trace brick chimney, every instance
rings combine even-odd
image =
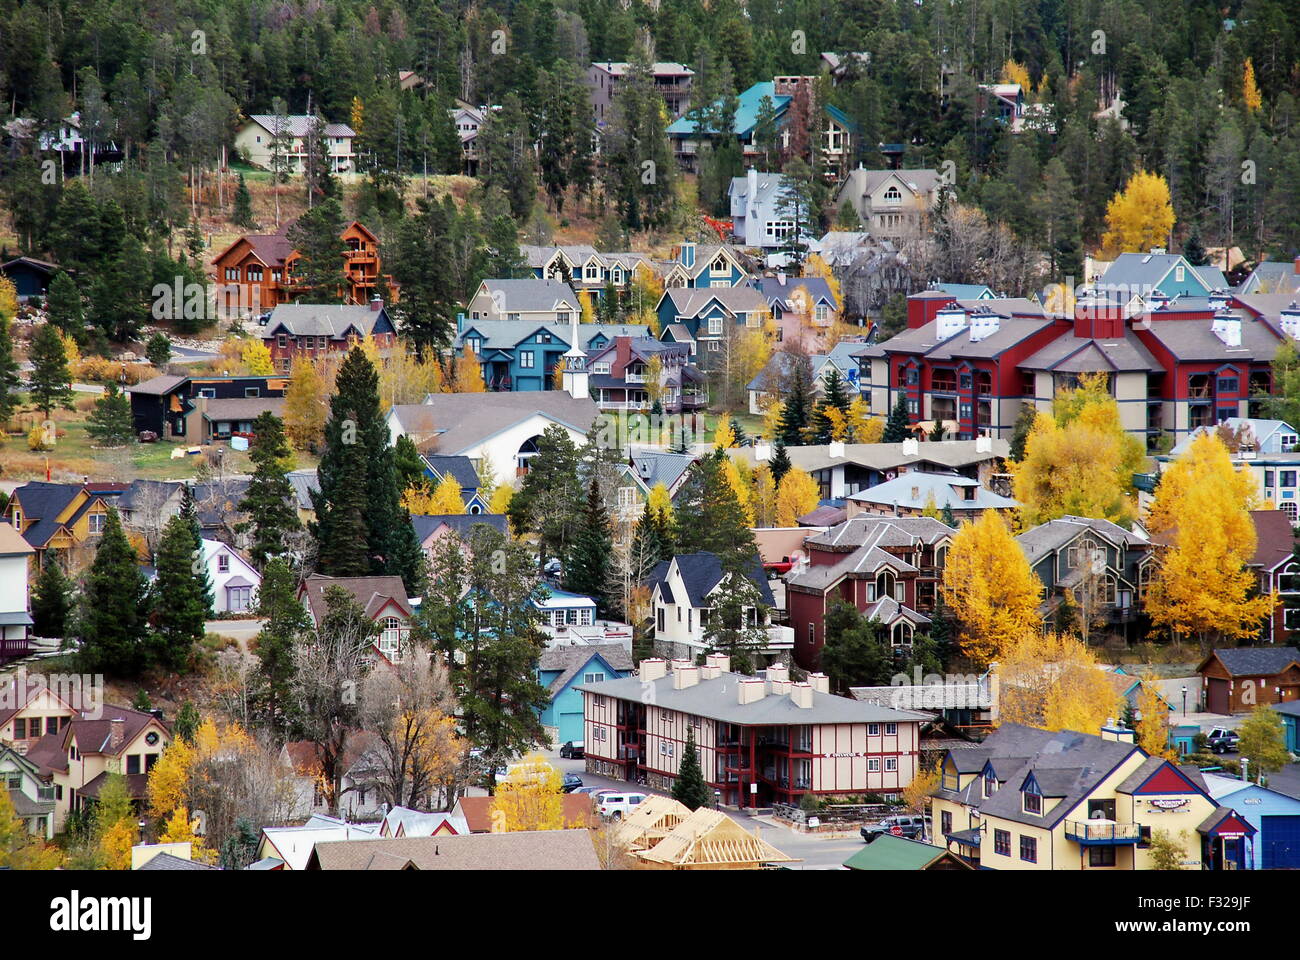
[[[615,362],[612,370],[616,375],[620,375],[624,373],[631,358],[630,336],[620,335],[615,338]]]
[[[110,728],[109,747],[114,752],[120,750],[124,743],[124,718],[115,718],[110,721]]]

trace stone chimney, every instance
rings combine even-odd
[[[830,694],[829,677],[823,673],[818,672],[809,674],[808,681],[815,692]]]
[[[813,705],[813,689],[812,684],[805,682],[791,684],[789,695],[793,703],[797,706],[804,709],[811,709]]]
[[[763,698],[766,694],[766,682],[759,678],[747,677],[739,680],[738,685],[738,703],[743,705],[755,702]]]
[[[667,670],[667,661],[660,658],[648,658],[640,661],[639,666],[639,678],[642,683],[650,682],[665,677]]]
[[[110,730],[109,743],[110,749],[114,752],[119,751],[124,743],[124,718],[113,718],[110,722]]]
[[[674,667],[673,674],[673,688],[678,690],[687,688],[698,684],[701,678],[701,667],[694,665]]]

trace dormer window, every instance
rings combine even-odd
[[[987,771],[984,777],[984,798],[992,796],[998,790],[998,782],[995,775],[992,771]]]
[[[1029,781],[1022,790],[1022,808],[1025,813],[1041,816],[1043,809],[1043,800],[1041,792],[1036,782]]]
[[[883,199],[886,204],[896,205],[902,203],[902,195],[900,190],[895,186],[891,186],[884,192]]]

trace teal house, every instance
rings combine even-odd
[[[580,644],[552,647],[543,652],[538,662],[537,674],[538,682],[549,691],[550,701],[540,714],[541,723],[552,733],[553,742],[557,745],[584,740],[584,702],[582,693],[575,688],[579,685],[596,683],[629,676],[634,666],[629,652],[622,644],[608,644]]]
[[[1300,754],[1300,701],[1288,701],[1286,702],[1273,704],[1273,709],[1281,715],[1283,721],[1286,747],[1292,754]]]
[[[1300,869],[1300,799],[1254,783],[1206,772],[1203,777],[1208,792],[1221,807],[1230,807],[1255,830],[1253,835],[1248,831],[1244,837],[1246,869]]]

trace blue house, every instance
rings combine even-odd
[[[452,346],[459,356],[468,348],[478,357],[487,389],[499,391],[536,391],[553,389],[555,367],[570,347],[572,325],[553,323],[538,324],[524,321],[498,320],[466,320],[462,313],[458,318],[458,332]],[[618,335],[638,338],[647,335],[649,329],[642,325],[618,324],[578,324],[580,347],[589,354],[606,346]]]
[[[1111,264],[1096,285],[1096,294],[1110,302],[1129,306],[1135,297],[1153,307],[1161,301],[1184,297],[1208,297],[1215,291],[1226,291],[1229,286],[1222,272],[1213,266],[1194,267],[1181,254],[1172,254],[1156,249],[1149,253],[1122,253]]]
[[[580,742],[584,739],[584,696],[575,687],[580,684],[590,684],[629,676],[634,666],[629,652],[620,644],[554,646],[544,651],[538,663],[537,674],[538,682],[547,688],[550,698],[548,705],[541,711],[540,718],[543,726],[554,729],[553,739],[555,743]]]
[[[1282,703],[1276,703],[1272,705],[1274,710],[1281,714],[1283,721],[1286,747],[1292,754],[1300,754],[1300,701],[1290,701]]]
[[[666,290],[656,309],[659,320],[661,340],[692,344],[696,366],[709,370],[723,354],[722,346],[733,328],[761,329],[764,320],[770,312],[761,291],[747,285],[713,289],[671,288]]]
[[[13,282],[18,300],[24,302],[33,297],[44,298],[47,294],[49,285],[53,277],[60,269],[56,264],[29,257],[21,256],[0,264],[0,275]]]
[[[729,247],[724,245],[698,246],[694,242],[686,241],[676,247],[672,264],[664,275],[664,288],[684,287],[713,289],[738,286],[749,280],[749,274],[739,256]]]
[[[424,472],[431,486],[441,483],[446,476],[451,475],[461,484],[461,498],[466,507],[466,513],[472,515],[486,513],[487,506],[478,493],[480,482],[472,461],[467,457],[430,454],[420,455],[424,465]]]
[[[1248,869],[1300,869],[1300,800],[1260,785],[1234,778],[1206,772],[1202,775],[1209,793],[1221,807],[1230,807],[1256,831],[1255,837],[1245,836]]]

